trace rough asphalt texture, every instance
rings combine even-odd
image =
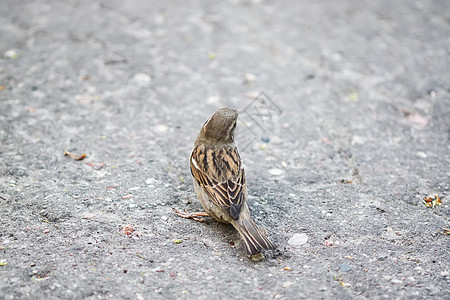
[[[450,229],[450,83],[450,1],[316,1],[130,1],[108,0],[101,1],[3,0],[0,6],[0,299],[314,299],[442,299],[450,297],[450,235],[444,235],[444,228]],[[249,261],[237,233],[229,226],[212,221],[201,223],[177,217],[171,208],[200,212],[201,208],[195,197],[187,161],[200,126],[215,111],[224,105],[241,110],[239,134],[250,146],[240,148],[246,169],[252,216],[278,246],[278,251],[266,252],[263,261]],[[251,104],[255,95],[263,90],[271,99],[268,110],[277,106],[283,111],[258,119],[259,101]],[[443,205],[427,209],[421,200],[430,193],[440,195]],[[82,162],[63,155],[65,150],[87,156]],[[296,234],[302,236],[299,246],[287,242]]]

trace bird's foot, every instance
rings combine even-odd
[[[176,209],[174,209],[175,213],[179,216],[183,218],[187,218],[187,219],[191,218],[196,221],[200,222],[204,222],[205,220],[205,219],[201,217],[205,217],[210,216],[205,212],[198,212],[190,213],[186,210],[183,212]]]

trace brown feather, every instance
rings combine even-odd
[[[243,168],[241,168],[241,161],[236,148],[229,146],[217,151],[214,147],[203,145],[197,145],[194,149],[191,155],[190,165],[192,174],[195,179],[205,190],[211,197],[215,204],[228,212],[233,219],[239,218],[240,208],[245,197],[246,188],[245,183],[245,173]],[[213,169],[206,166],[215,166]],[[207,164],[205,167],[205,159]],[[192,162],[195,161],[196,165]]]

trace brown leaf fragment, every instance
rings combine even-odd
[[[87,165],[91,167],[95,170],[99,170],[105,166],[105,163],[94,163],[90,162],[85,164],[87,164]]]
[[[434,208],[442,204],[442,202],[438,195],[430,195],[423,198],[423,202],[426,207]]]
[[[83,153],[82,155],[78,156],[67,151],[64,151],[64,156],[69,156],[78,161],[82,160],[87,157],[87,155]]]
[[[128,224],[124,226],[123,226],[120,231],[120,233],[124,234],[129,236],[133,234],[135,230],[133,227],[133,225]]]
[[[444,235],[450,235],[450,230],[446,228],[443,228],[443,232],[438,232]]]
[[[429,120],[418,113],[417,113],[408,109],[409,108],[400,108],[399,110],[403,113],[407,120],[412,123],[423,127],[427,125]]]

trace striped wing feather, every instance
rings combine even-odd
[[[214,204],[226,211],[235,220],[239,218],[240,210],[242,205],[245,200],[246,189],[245,182],[245,173],[243,168],[241,168],[241,163],[239,155],[235,147],[228,147],[219,149],[209,148],[202,145],[195,147],[192,153],[190,163],[191,172],[194,178],[210,197]]]

